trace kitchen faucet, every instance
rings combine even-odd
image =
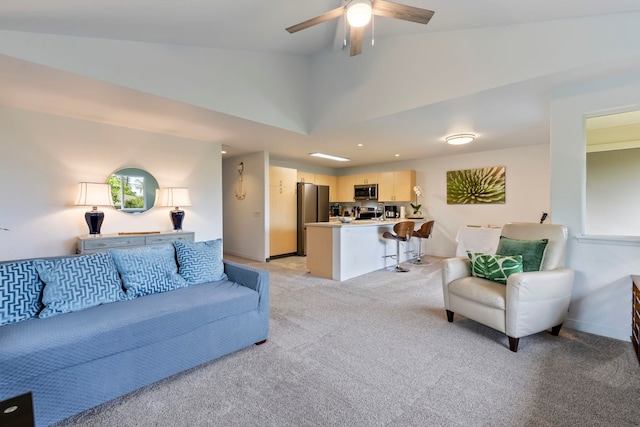
[[[378,202],[375,208],[374,212],[374,216],[376,216],[380,222],[385,220],[385,206],[383,202]],[[377,216],[379,208],[380,208],[380,217]]]

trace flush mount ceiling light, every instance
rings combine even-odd
[[[318,157],[343,162],[350,161],[350,159],[342,157],[327,154],[316,152],[314,153],[310,153],[309,155],[314,157]]]
[[[354,0],[347,5],[346,14],[348,23],[353,27],[363,27],[369,23],[371,19],[372,15],[372,6],[370,0]]]
[[[475,139],[475,135],[471,134],[454,134],[456,135],[451,135],[446,137],[445,139],[448,144],[455,145],[461,145],[466,144],[471,142]]]

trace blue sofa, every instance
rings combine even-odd
[[[224,279],[97,305],[89,308],[43,318],[36,317],[0,326],[0,401],[27,392],[32,392],[36,426],[48,425],[172,375],[251,345],[263,343],[267,338],[269,326],[269,277],[267,272],[224,260]],[[34,260],[23,260],[20,266],[30,268]],[[6,295],[0,295],[2,305],[8,300]],[[72,257],[57,257],[53,260]]]

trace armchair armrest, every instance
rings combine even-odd
[[[443,261],[443,267],[442,271],[443,285],[447,285],[451,282],[457,279],[465,277],[471,276],[470,259],[461,257],[457,257],[455,258],[448,258]]]
[[[567,268],[560,268],[552,270],[535,272],[516,273],[510,276],[507,281],[506,296],[506,332],[508,336],[515,338],[529,335],[562,324],[566,318],[570,301],[574,278],[574,270]]]
[[[449,301],[449,291],[448,286],[453,280],[471,276],[471,271],[470,260],[467,258],[457,257],[455,258],[450,258],[443,260],[442,277],[442,283],[444,303],[446,309],[448,310],[450,306]]]

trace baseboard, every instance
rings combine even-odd
[[[587,322],[579,321],[572,319],[566,319],[562,327],[564,327],[601,336],[603,336],[624,341],[630,342],[631,330],[631,324],[629,328],[624,330],[604,326]]]

